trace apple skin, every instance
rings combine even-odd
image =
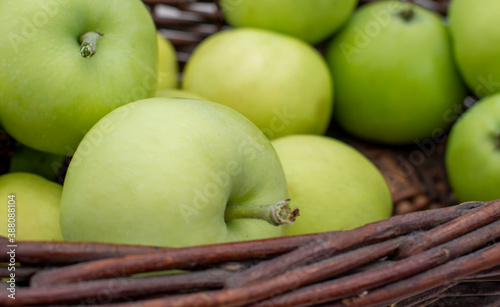
[[[186,91],[179,89],[166,89],[164,90],[158,90],[156,93],[155,97],[179,98],[185,98],[203,100],[207,100],[197,94]]]
[[[37,150],[71,156],[87,130],[104,115],[117,107],[132,101],[154,96],[157,84],[158,49],[155,25],[144,4],[140,0],[78,1],[63,1],[22,0],[18,1],[0,1],[0,28],[7,34],[0,37],[0,120],[6,131],[20,142]],[[80,53],[79,36],[94,29],[104,34],[98,41],[96,54],[90,58],[84,58]]]
[[[170,89],[174,89],[178,88],[178,76],[179,70],[176,55],[175,49],[171,42],[164,37],[160,32],[157,33],[158,45],[158,61],[159,65],[158,74],[158,82],[157,91],[162,90]]]
[[[4,199],[4,210],[0,210],[0,235],[4,236],[8,236],[8,212],[7,207],[8,195],[15,194],[15,212],[16,216],[15,237],[16,240],[54,241],[59,241],[63,240],[59,224],[59,210],[62,191],[62,186],[38,175],[28,173],[18,172],[16,173],[10,173],[0,176],[0,194]]]
[[[217,102],[235,109],[249,119],[271,139],[290,134],[324,134],[330,121],[333,104],[333,82],[326,63],[319,53],[309,45],[296,38],[260,29],[241,28],[221,31],[204,40],[195,50],[185,68],[183,89],[200,95],[211,101]]]
[[[59,180],[58,175],[65,162],[66,156],[39,151],[20,144],[15,146],[10,162],[9,173],[18,172],[23,172],[36,174],[52,181],[56,181]]]
[[[78,147],[67,171],[61,204],[61,228],[66,241],[93,241],[178,247],[232,241],[266,238],[287,235],[288,226],[274,226],[260,219],[237,219],[226,222],[224,216],[226,205],[245,205],[270,204],[288,198],[286,180],[279,160],[269,140],[248,120],[232,109],[212,102],[179,98],[152,98],[131,103],[115,110],[104,117],[90,130]]]
[[[226,20],[229,25],[236,27],[252,27],[270,30],[294,36],[304,40],[312,44],[318,43],[334,33],[346,22],[358,3],[358,0],[310,0],[306,1],[300,0],[240,0],[235,2],[234,0],[223,0],[219,2]]]
[[[446,147],[445,164],[451,186],[459,202],[472,201],[486,201],[500,199],[500,92],[480,100],[463,114],[453,126],[450,132]]]
[[[500,9],[500,2],[495,0],[485,0],[481,1],[479,6],[477,1],[471,0],[452,0],[448,10],[449,25],[452,41],[453,50],[456,62],[464,79],[471,91],[478,97],[484,97],[500,91],[500,60],[500,32],[497,27],[498,19],[498,13]]]
[[[293,135],[273,140],[272,144],[277,152],[284,169],[287,181],[291,200],[290,205],[300,207],[300,217],[289,228],[290,235],[296,235],[321,232],[352,229],[368,223],[387,218],[392,215],[393,206],[389,188],[383,176],[371,161],[351,146],[330,137],[313,135]]]
[[[364,5],[355,12],[345,27],[337,34],[328,47],[326,55],[335,83],[335,99],[334,120],[348,132],[360,138],[382,143],[395,144],[407,144],[443,131],[457,118],[461,108],[461,103],[466,94],[466,89],[453,62],[447,31],[440,16],[419,6],[397,1],[381,1]],[[406,21],[400,13],[413,7],[413,17]]]

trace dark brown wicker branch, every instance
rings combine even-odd
[[[118,258],[106,259],[69,266],[58,269],[44,271],[34,275],[31,281],[33,287],[55,284],[116,277],[146,272],[176,269],[192,269],[196,267],[233,261],[240,261],[263,258],[280,254],[287,252],[315,239],[319,239],[329,236],[336,236],[339,232],[326,233],[251,241],[246,241],[223,244],[200,246],[172,249],[150,253],[126,256]]]
[[[461,280],[462,282],[475,281],[496,281],[500,282],[500,265],[499,267],[495,267],[489,270],[481,272],[477,274],[465,277],[463,278],[465,279]]]
[[[46,288],[21,288],[16,290],[16,300],[10,299],[5,295],[0,296],[0,306],[52,305],[55,304],[66,304],[83,302],[87,304],[98,304],[109,303],[114,300],[130,300],[162,293],[163,294],[183,290],[196,290],[200,291],[221,288],[224,280],[228,278],[233,273],[223,270],[208,270],[206,271],[136,278],[124,278],[110,279],[80,283],[76,283],[65,285],[58,285]]]
[[[433,302],[440,299],[439,295],[455,285],[455,283],[447,283],[447,284],[428,290],[406,299],[401,300],[396,303],[392,304],[391,307],[412,307],[421,306],[425,304],[429,304],[431,301]],[[348,302],[346,299],[345,303],[348,304]],[[325,307],[329,305],[326,303]]]
[[[400,216],[396,216],[382,221],[370,224],[342,234],[335,237],[330,237],[325,240],[314,242],[299,248],[293,252],[259,264],[241,273],[234,276],[227,281],[226,287],[234,288],[250,284],[257,281],[274,277],[285,272],[291,267],[298,267],[302,265],[323,259],[341,251],[349,249],[364,244],[368,244],[416,231],[429,229],[463,215],[484,206],[484,203],[472,202],[457,206],[438,210],[429,210]]]
[[[213,306],[241,306],[297,288],[315,282],[321,281],[347,271],[362,264],[373,261],[394,252],[404,238],[402,237],[365,247],[330,258],[276,277],[272,279],[237,289],[226,289],[202,293],[196,293],[143,301],[141,305],[150,307],[157,306],[187,306],[191,307],[202,306],[206,307]],[[135,303],[115,304],[122,307],[132,305]]]
[[[449,297],[454,298],[468,296],[500,296],[500,283],[462,283],[458,284],[450,283],[445,285],[426,291],[415,296],[400,301],[390,306],[393,307],[408,307],[429,305],[433,302]]]
[[[446,224],[437,227],[431,230],[416,235],[410,238],[400,246],[397,252],[397,259],[401,259],[424,251],[478,228],[500,219],[500,201],[493,202],[490,202],[484,207],[470,214],[458,218]]]
[[[166,247],[156,247],[136,245],[127,245],[85,242],[73,242],[51,241],[47,242],[35,241],[18,241],[16,251],[16,261],[25,264],[62,265],[73,264],[87,261],[119,257],[130,255],[150,253],[173,249]],[[327,234],[315,234],[302,236],[288,237],[280,243],[276,243],[276,238],[264,240],[262,242],[263,247],[279,244],[290,246],[286,251],[296,247],[315,238],[324,236]],[[7,246],[3,243],[0,247],[0,262],[8,261]],[[254,243],[241,242],[237,244],[237,248],[244,248],[248,245],[252,245]]]
[[[169,249],[159,247],[131,245],[107,244],[103,243],[50,241],[18,241],[16,251],[16,261],[20,263],[37,265],[41,264],[46,265],[64,265],[99,259],[118,257],[126,255],[139,254],[149,252],[154,252]],[[8,261],[8,246],[2,244],[0,247],[0,262]]]
[[[272,298],[273,307],[288,306],[307,306],[314,303],[319,303],[329,300],[329,301],[351,295],[355,295],[362,292],[382,285],[400,280],[433,268],[446,262],[471,252],[490,242],[500,238],[500,220],[489,225],[469,233],[457,239],[424,252],[404,259],[397,262],[390,266],[386,266],[376,269],[344,277],[328,282],[299,289],[291,293],[278,297]],[[498,264],[500,262],[491,262],[487,264],[485,264],[485,270]],[[266,306],[269,302],[264,301],[253,306]],[[420,292],[431,289],[430,288],[421,290]],[[406,291],[410,292],[412,290],[407,288]],[[409,284],[410,288],[414,287]]]
[[[350,246],[365,244],[419,230],[431,228],[484,206],[484,203],[475,202],[434,211],[419,212],[403,216],[398,216],[360,228],[356,230],[342,233],[337,232],[248,242],[243,242],[206,246],[201,246],[163,251],[148,254],[132,255],[114,259],[106,259],[38,273],[30,280],[33,286],[107,278],[151,271],[174,269],[190,269],[197,265],[203,265],[238,260],[243,260],[269,256],[285,253],[307,242],[314,241],[313,237],[318,238],[313,251],[306,246],[306,257],[299,261],[294,261],[284,268],[285,270],[305,260],[311,261],[318,258],[308,258],[323,249],[327,242],[331,242],[338,251]],[[327,256],[332,250],[326,250],[323,255]],[[332,242],[342,242],[339,246]],[[342,234],[342,239],[336,239]]]
[[[426,272],[419,274],[404,280],[381,288],[373,291],[361,298],[353,298],[332,306],[338,307],[345,306],[355,307],[384,306],[392,303],[440,286],[445,285],[464,276],[470,275],[489,268],[500,263],[500,245],[496,244],[444,264]]]
[[[465,283],[461,283],[455,286],[450,288],[438,295],[440,297],[449,297],[472,296],[500,296],[500,283],[496,282],[467,282]]]

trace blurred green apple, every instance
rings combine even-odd
[[[288,222],[293,219],[293,212],[285,205],[288,195],[285,177],[280,162],[269,140],[249,121],[234,110],[213,102],[180,98],[152,98],[131,103],[115,110],[103,118],[88,132],[75,153],[67,172],[61,204],[61,227],[65,239],[72,241],[94,241],[165,246],[185,246],[280,236],[287,234],[287,225],[274,226],[267,222],[272,215],[269,210],[278,209],[277,214],[287,214]]]
[[[164,89],[166,90],[161,90],[157,91],[155,97],[179,98],[187,98],[194,99],[205,100],[204,98],[197,94],[189,92],[184,90],[178,89]]]
[[[454,55],[458,66],[462,75],[470,89],[479,97],[484,97],[500,91],[500,29],[497,27],[500,8],[500,2],[496,0],[484,0],[480,1],[468,0],[451,0],[448,13]]]
[[[231,25],[237,27],[252,27],[266,29],[298,37],[310,43],[315,44],[325,39],[336,31],[346,22],[358,3],[358,0],[271,0],[223,0],[219,2],[226,20]]]
[[[484,201],[500,199],[500,92],[479,101],[462,115],[454,125],[450,133],[446,149],[445,162],[450,184],[459,202],[472,201]]]
[[[364,5],[355,12],[347,24],[330,43],[326,56],[335,81],[335,101],[334,119],[339,125],[352,134],[368,140],[392,144],[402,144],[414,142],[421,138],[431,137],[434,133],[442,133],[457,117],[461,109],[461,103],[466,94],[466,90],[452,59],[452,54],[447,31],[440,16],[413,3],[394,1],[381,1]]]
[[[158,61],[159,65],[158,76],[158,83],[157,90],[174,89],[178,87],[178,64],[175,49],[171,42],[164,37],[160,32],[157,33],[158,45]]]
[[[0,210],[0,235],[5,236],[9,235],[8,228],[9,213],[15,213],[15,233],[15,240],[38,240],[42,241],[51,240],[63,240],[59,224],[59,210],[62,191],[62,186],[35,174],[25,173],[20,172],[18,173],[11,173],[0,176],[0,195],[2,196],[4,204],[4,210]],[[15,195],[9,205],[14,208],[14,212],[8,212],[8,207],[9,195]]]
[[[13,152],[13,154],[10,160],[10,165],[9,172],[24,172],[36,174],[52,181],[62,180],[62,178],[57,178],[65,162],[66,156],[39,151],[28,147],[21,144],[17,144]]]
[[[289,227],[291,235],[295,235],[356,228],[365,224],[390,217],[393,209],[390,191],[386,182],[379,170],[368,159],[355,149],[345,143],[329,137],[312,135],[293,135],[273,140],[272,143],[278,154],[284,169],[291,199],[291,204],[300,208],[300,217]]]
[[[139,0],[107,0],[65,1],[24,0],[20,1],[0,1],[0,27],[4,34],[0,37],[0,120],[7,132],[20,142],[35,149],[58,154],[71,155],[88,129],[103,116],[117,107],[132,101],[153,96],[157,85],[157,57],[158,49],[155,25],[145,5]]]
[[[221,31],[202,42],[193,53],[185,69],[183,84],[183,89],[201,95],[207,99],[231,107],[252,121],[270,139],[290,134],[324,134],[330,121],[333,102],[333,83],[326,63],[319,53],[309,45],[299,39],[265,30],[241,28]]]

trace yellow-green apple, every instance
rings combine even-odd
[[[172,43],[161,34],[161,32],[157,32],[158,46],[158,61],[159,65],[158,74],[158,82],[157,91],[159,90],[174,89],[178,87],[178,72],[179,72],[175,49]]]
[[[335,82],[335,101],[334,119],[339,125],[352,134],[368,140],[393,144],[402,144],[414,142],[437,133],[442,133],[457,117],[461,109],[461,103],[466,93],[465,87],[454,64],[447,31],[440,16],[413,3],[396,1],[380,1],[365,5],[356,11],[346,25],[331,42],[326,54]]]
[[[62,155],[49,153],[36,150],[21,144],[16,144],[10,162],[9,172],[23,172],[36,174],[53,181],[63,180],[63,178],[58,178],[65,162],[66,156]]]
[[[289,36],[260,29],[241,28],[221,31],[202,42],[195,50],[186,66],[183,81],[183,89],[198,94],[207,99],[231,107],[249,119],[271,139],[285,135],[298,133],[323,134],[330,121],[333,102],[333,82],[326,63],[319,53],[305,42]]]
[[[163,90],[158,90],[156,93],[155,97],[179,98],[187,98],[194,99],[205,100],[204,98],[197,94],[183,90],[179,89],[167,89]]]
[[[20,142],[37,150],[66,155],[72,155],[86,131],[103,116],[115,108],[132,101],[153,96],[157,85],[157,57],[158,49],[155,25],[143,2],[139,0],[103,0],[69,1],[21,0],[17,1],[0,1],[0,27],[3,33],[0,37],[0,120],[7,132]]]
[[[472,0],[454,0],[450,2],[448,14],[453,50],[456,62],[461,73],[466,83],[476,96],[484,97],[500,91],[500,52],[500,31],[497,26],[498,20],[498,13],[500,9],[500,2],[493,0],[484,0],[479,2]]]
[[[292,135],[273,140],[272,144],[276,150],[284,168],[289,190],[292,205],[300,207],[300,218],[289,227],[291,235],[295,235],[356,228],[365,224],[386,218],[391,216],[393,207],[390,193],[387,183],[380,172],[371,161],[351,146],[330,137],[313,135]]]
[[[15,240],[63,240],[59,224],[59,212],[62,189],[61,185],[44,178],[38,175],[27,173],[20,172],[16,173],[10,173],[0,176],[0,194],[3,200],[3,210],[0,211],[0,235],[11,238]]]
[[[287,206],[288,193],[284,173],[278,158],[269,140],[248,120],[237,112],[225,106],[212,102],[179,98],[152,98],[135,102],[118,108],[101,119],[87,134],[80,144],[69,166],[64,185],[61,206],[61,226],[64,238],[71,241],[94,241],[165,246],[185,246],[280,236],[287,234],[287,225],[275,226],[283,213],[283,222],[291,222],[296,212]]]
[[[459,202],[472,201],[484,201],[500,199],[500,92],[480,100],[463,114],[453,126],[447,143],[445,161],[450,184]]]
[[[227,23],[236,27],[253,27],[266,29],[298,37],[310,43],[315,44],[325,39],[336,31],[346,22],[358,3],[358,0],[310,0],[306,1],[300,0],[223,0],[219,2]]]

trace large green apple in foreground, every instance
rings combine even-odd
[[[344,129],[357,136],[365,139],[392,144],[400,144],[409,143],[438,134],[444,134],[444,130],[456,119],[461,108],[461,103],[465,95],[465,88],[453,63],[447,31],[440,16],[412,3],[396,1],[380,1],[365,5],[356,11],[345,27],[338,33],[329,46],[326,54],[335,82],[335,103],[334,118]]]
[[[65,162],[66,156],[57,154],[53,154],[36,150],[28,147],[21,144],[17,144],[13,152],[13,154],[10,160],[10,165],[9,172],[24,172],[36,174],[53,181],[57,181],[64,178],[58,178],[59,175],[62,175],[61,171]]]
[[[332,34],[346,22],[358,3],[358,0],[277,0],[270,1],[268,0],[223,0],[219,2],[225,18],[230,25],[237,27],[253,27],[266,29],[295,36],[313,44],[317,43],[325,39]]]
[[[0,176],[0,193],[4,202],[0,211],[0,235],[7,237],[9,233],[8,228],[9,218],[16,219],[10,221],[15,223],[15,240],[63,240],[59,224],[59,211],[62,189],[61,185],[34,174],[18,172],[19,173],[11,173]]]
[[[392,203],[391,196],[387,183],[378,169],[362,154],[350,146],[340,141],[325,136],[307,135],[294,135],[273,140],[272,143],[278,154],[283,166],[287,180],[292,205],[300,207],[300,216],[294,224],[290,225],[290,234],[295,235],[356,228],[365,224],[390,217],[392,213]]]
[[[178,74],[179,70],[176,55],[175,49],[172,43],[161,34],[161,32],[157,32],[158,46],[158,61],[159,65],[158,74],[158,82],[157,91],[159,90],[176,89],[178,86]]]
[[[479,97],[484,97],[500,91],[500,43],[500,30],[498,26],[498,22],[500,7],[500,1],[494,0],[484,0],[480,1],[472,0],[451,0],[449,8],[448,15],[454,55],[458,66],[462,75],[470,89]]]
[[[464,113],[453,126],[447,143],[445,161],[450,184],[459,202],[472,201],[485,201],[499,199],[500,193],[500,93],[479,100],[475,105]]]
[[[61,227],[65,239],[72,241],[95,241],[166,246],[184,246],[280,236],[287,234],[287,225],[275,226],[257,217],[269,220],[270,214],[269,210],[278,207],[277,215],[290,214],[283,217],[291,221],[295,212],[286,211],[287,188],[284,173],[278,158],[268,139],[249,121],[234,110],[213,102],[180,98],[153,98],[135,102],[119,108],[105,116],[87,134],[79,146],[70,164],[65,181],[61,205]]]
[[[117,107],[132,101],[153,96],[157,85],[157,43],[156,30],[150,14],[141,0],[105,0],[68,1],[20,0],[16,1],[0,1],[0,28],[3,33],[0,37],[0,120],[7,132],[22,143],[38,150],[65,155],[71,155],[88,129],[103,116]]]
[[[332,80],[326,62],[317,51],[301,40],[265,30],[241,28],[218,32],[201,43],[193,53],[185,69],[183,84],[183,89],[200,95],[206,99],[220,103],[235,109],[256,124],[270,139],[290,134],[304,133],[313,134],[324,134],[331,119],[333,88]]]

